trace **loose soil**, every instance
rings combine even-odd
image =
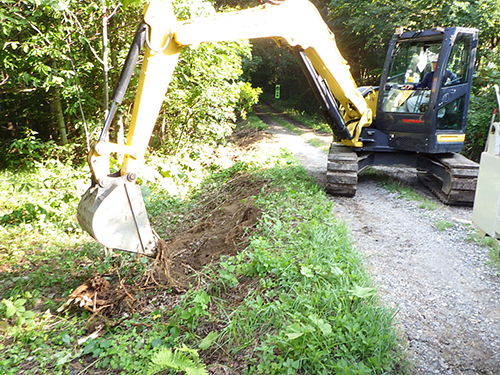
[[[224,185],[220,190],[212,192],[215,196],[207,195],[201,205],[190,216],[197,218],[191,222],[194,226],[173,236],[165,245],[166,270],[170,273],[166,285],[173,285],[179,289],[187,288],[194,274],[205,266],[220,260],[221,256],[227,256],[234,255],[248,246],[248,237],[261,215],[260,210],[254,206],[254,196],[258,195],[266,181],[252,181],[247,174],[238,176]]]

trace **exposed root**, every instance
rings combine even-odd
[[[172,289],[179,293],[185,292],[185,288],[176,280],[171,276],[170,271],[172,252],[168,250],[167,244],[163,240],[159,240],[158,244],[157,255],[152,265],[143,275],[140,282],[128,290],[124,283],[128,276],[121,278],[117,271],[118,282],[113,285],[106,279],[98,275],[94,276],[78,287],[72,292],[64,304],[58,308],[57,312],[61,312],[72,306],[82,308],[94,314],[90,320],[97,316],[113,315],[112,311],[133,310],[133,306],[137,299],[132,295],[141,290],[153,288]],[[130,270],[129,275],[135,272],[135,266]]]
[[[172,259],[172,251],[169,250],[167,244],[164,240],[159,239],[158,243],[157,254],[152,266],[151,269],[146,272],[143,286],[149,286],[153,282],[157,287],[164,288],[172,288],[180,293],[185,291],[185,289],[181,284],[181,283],[172,277],[170,271]],[[167,283],[163,283],[161,279],[164,279]]]

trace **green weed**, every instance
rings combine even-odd
[[[170,348],[163,348],[151,357],[151,363],[146,374],[155,374],[166,369],[171,369],[176,372],[180,371],[189,375],[208,375],[204,365],[200,363],[200,359],[197,350],[191,349],[185,346],[177,349],[173,352]]]
[[[266,124],[260,120],[258,116],[253,113],[252,113],[248,116],[247,121],[247,126],[251,128],[251,129],[260,130],[265,130],[268,128],[267,124]]]
[[[444,231],[456,225],[454,224],[456,223],[445,220],[437,220],[436,222],[435,220],[434,226],[440,231]]]
[[[28,300],[18,295],[16,297],[9,299],[4,299],[0,301],[0,306],[4,305],[5,311],[3,313],[6,319],[15,319],[15,324],[20,326],[26,323],[30,323],[31,319],[35,316],[35,312],[26,309],[25,305]],[[26,297],[31,297],[31,293],[26,293]],[[1,306],[0,309],[1,312]]]
[[[476,231],[468,235],[468,240],[475,243],[488,249],[489,254],[489,265],[495,269],[500,275],[500,240],[487,236],[481,235]]]
[[[296,109],[279,105],[276,101],[273,106],[289,116],[303,124],[309,128],[327,133],[331,133],[331,129],[329,125],[325,121],[324,117],[316,114],[314,115],[309,114],[303,111],[297,111]]]
[[[499,240],[489,237],[485,237],[483,241],[483,242],[489,249],[489,251],[490,265],[496,269],[500,275],[500,244]]]
[[[323,151],[328,152],[330,145],[330,143],[327,143],[321,140],[316,138],[313,138],[308,140],[308,143],[313,146]]]
[[[54,163],[43,166],[44,179],[38,174],[11,174],[3,172],[9,183],[0,182],[2,190],[10,192],[10,199],[1,199],[3,223],[0,228],[0,268],[3,282],[1,286],[0,329],[1,373],[16,374],[29,367],[33,373],[47,370],[52,374],[63,374],[78,369],[105,369],[110,373],[138,373],[156,365],[176,371],[205,371],[204,358],[220,361],[229,358],[244,358],[248,373],[284,374],[289,373],[391,373],[402,362],[390,312],[379,305],[376,294],[357,254],[352,247],[345,226],[333,219],[331,202],[285,149],[275,154],[248,158],[230,168],[217,169],[201,187],[203,192],[216,191],[233,179],[248,173],[246,178],[266,181],[255,201],[262,213],[256,232],[250,238],[250,246],[242,252],[200,272],[197,276],[200,281],[169,307],[160,303],[156,309],[132,314],[115,326],[111,321],[100,337],[90,338],[85,326],[90,313],[69,309],[57,316],[53,313],[74,289],[95,274],[111,279],[120,279],[127,288],[136,283],[147,265],[128,254],[119,253],[107,255],[76,226],[74,216],[77,202],[86,185],[77,182],[86,174],[84,170],[74,169]],[[153,178],[147,187],[151,194],[145,198],[153,222],[162,224],[164,231],[189,219],[189,210],[198,204],[200,194],[192,193],[182,197],[170,195]],[[147,301],[161,300],[167,292],[142,291],[136,299]],[[64,206],[54,200],[70,195]]]
[[[424,198],[422,202],[419,204],[418,208],[425,209],[425,210],[434,211],[439,209],[439,205],[437,203],[425,198]]]
[[[299,129],[288,121],[283,120],[277,116],[272,113],[268,112],[267,115],[271,117],[273,120],[274,121],[282,126],[296,134],[300,134],[299,135],[303,133],[303,131]]]
[[[397,194],[397,199],[405,199],[409,201],[420,202],[418,208],[430,210],[436,210],[440,207],[436,203],[422,196],[407,184],[400,180],[390,176],[381,171],[374,168],[367,168],[361,172],[362,176],[366,177],[376,182],[378,186],[382,187],[391,193]]]

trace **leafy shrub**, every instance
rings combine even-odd
[[[237,109],[240,117],[246,120],[248,112],[250,112],[252,108],[259,100],[259,96],[262,92],[262,88],[253,88],[250,82],[240,82],[239,89],[240,87],[240,98]]]
[[[465,145],[464,154],[473,160],[479,161],[480,154],[484,149],[488,131],[494,109],[497,105],[493,84],[500,84],[500,57],[498,49],[488,50],[482,59],[489,62],[481,66],[473,83],[473,88],[468,117],[466,147]]]
[[[79,146],[76,144],[70,144],[63,146],[58,145],[53,141],[43,141],[37,137],[38,132],[28,128],[23,131],[24,137],[13,140],[8,147],[6,163],[8,167],[17,169],[20,168],[32,169],[38,164],[42,163],[46,160],[51,159],[61,160],[69,162],[75,157],[75,150]]]
[[[13,299],[3,299],[0,303],[0,308],[3,304],[5,310],[2,315],[3,315],[8,319],[15,319],[16,325],[22,325],[29,322],[36,314],[32,311],[26,310],[25,303],[26,305],[27,299],[25,298],[21,298],[21,296],[18,296]],[[28,292],[28,298],[30,295]]]
[[[54,141],[43,142],[35,136],[39,133],[31,129],[26,129],[24,132],[24,137],[14,140],[10,145],[8,149],[9,156],[8,165],[15,168],[20,167],[31,168],[35,166],[36,162],[42,162],[43,159],[46,153],[51,147],[55,147],[56,145]]]
[[[27,223],[38,222],[44,219],[49,213],[48,211],[38,204],[34,203],[26,202],[20,207],[14,210],[10,213],[4,215],[0,217],[0,224],[4,225],[9,224],[14,225],[22,223]]]

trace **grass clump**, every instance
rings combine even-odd
[[[496,269],[499,274],[500,274],[500,241],[494,238],[488,237],[483,238],[483,243],[489,250],[490,265]]]
[[[311,115],[304,112],[300,112],[291,108],[287,108],[283,110],[284,113],[305,125],[310,128],[319,131],[329,133],[332,131],[330,127],[321,115]]]
[[[278,189],[273,193],[260,197],[259,202],[264,208],[265,214],[263,218],[260,233],[254,237],[248,250],[232,263],[242,276],[257,278],[258,286],[232,314],[232,318],[223,332],[237,351],[254,351],[256,356],[252,361],[251,372],[276,374],[293,373],[327,374],[338,373],[379,373],[394,371],[398,357],[396,353],[397,339],[391,325],[391,313],[378,305],[375,292],[357,254],[352,247],[345,226],[332,218],[332,206],[317,186],[310,181],[300,166],[267,170],[264,175],[271,177]]]
[[[394,177],[388,175],[382,171],[370,167],[365,169],[361,173],[361,175],[375,181],[377,185],[385,189],[390,193],[397,194],[396,199],[405,199],[409,201],[420,202],[418,208],[429,210],[436,210],[440,207],[436,203],[422,196],[406,183]]]
[[[277,109],[281,111],[288,116],[294,119],[303,124],[309,128],[322,132],[331,133],[332,131],[330,127],[323,116],[319,113],[311,114],[304,111],[300,111],[293,108],[282,102],[273,100],[272,102],[272,106]]]
[[[444,231],[456,225],[454,224],[456,223],[445,220],[437,220],[436,222],[435,220],[434,226],[440,231]]]
[[[269,112],[267,112],[267,115],[272,118],[272,120],[289,130],[296,134],[300,135],[304,133],[305,132],[299,129],[295,126],[289,122],[284,120],[280,118],[274,114]]]
[[[265,130],[269,127],[264,122],[263,123],[253,111],[252,113],[250,113],[246,120],[246,123],[249,128],[257,130]]]
[[[308,140],[308,143],[317,148],[325,152],[328,152],[330,147],[331,143],[328,143],[316,138],[312,138]]]
[[[483,234],[482,235],[476,231],[469,235],[468,239],[473,242],[488,249],[489,254],[489,265],[495,269],[500,276],[500,242],[499,240]]]

